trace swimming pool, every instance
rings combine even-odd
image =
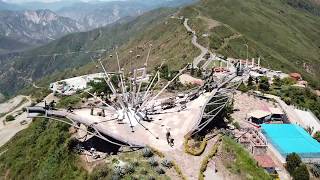
[[[297,153],[303,158],[320,158],[320,143],[311,137],[304,129],[297,125],[293,124],[261,124],[262,132],[266,137],[271,144],[275,147],[284,158],[289,154],[293,152]]]

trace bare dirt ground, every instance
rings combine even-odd
[[[276,108],[278,107],[277,103],[276,103],[255,97],[250,95],[250,96],[246,93],[242,93],[238,91],[235,95],[234,98],[234,109],[236,110],[232,115],[233,118],[238,122],[239,122],[242,127],[251,127],[250,123],[249,125],[248,123],[247,118],[248,113],[249,113],[255,110],[261,110],[268,111],[270,107],[271,108]]]
[[[0,113],[7,113],[13,110],[22,102],[25,97],[26,99],[26,96],[20,95],[18,96],[17,96],[5,102],[0,104]]]
[[[14,137],[16,133],[20,132],[22,130],[27,128],[29,124],[32,120],[31,119],[27,117],[27,113],[22,111],[23,108],[31,105],[31,99],[28,97],[24,96],[18,96],[18,99],[17,97],[12,100],[7,101],[9,102],[3,103],[6,105],[0,104],[0,106],[7,106],[11,107],[6,109],[14,108],[6,115],[11,115],[15,116],[15,120],[10,122],[5,122],[7,123],[3,124],[5,117],[0,118],[0,147],[6,143],[13,137]],[[58,99],[51,94],[44,99],[48,102],[49,102],[53,100],[58,101]],[[14,107],[22,101],[18,101],[25,97],[29,100],[24,103],[19,106],[20,107]],[[27,124],[23,125],[19,123],[26,120]],[[43,102],[38,104],[39,105],[43,105]]]
[[[193,77],[187,74],[181,74],[183,75],[179,76],[179,80],[183,85],[196,84],[200,84],[202,85],[204,83],[203,80],[196,78]]]
[[[200,165],[201,165],[203,159],[207,156],[209,152],[217,142],[218,141],[218,137],[212,138],[214,139],[209,140],[206,148],[204,152],[199,156],[193,156],[188,154],[184,152],[184,149],[177,149],[173,151],[164,152],[166,156],[172,159],[178,164],[181,169],[183,174],[190,180],[197,180],[200,169]]]
[[[218,180],[238,180],[239,178],[238,176],[233,174],[227,170],[227,168],[223,165],[221,153],[222,146],[220,146],[218,150],[217,154],[208,164],[207,170],[205,174],[206,176],[205,180],[213,180],[211,179]],[[211,176],[208,172],[207,174],[208,169],[216,169],[216,171],[214,175],[212,175],[213,172],[209,172],[211,173]]]

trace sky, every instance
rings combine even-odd
[[[16,3],[31,2],[35,2],[35,1],[39,2],[43,2],[47,3],[54,2],[65,1],[63,0],[2,0],[2,1],[10,3]],[[98,1],[96,0],[72,0],[75,1],[86,1],[84,2],[93,1]],[[112,1],[110,0],[99,0],[102,1]]]

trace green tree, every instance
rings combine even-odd
[[[15,119],[14,116],[10,115],[8,115],[7,117],[6,115],[6,120],[7,122],[12,121],[16,120]]]
[[[169,67],[167,64],[166,64],[162,65],[162,66],[160,70],[160,76],[161,78],[169,80],[170,76]]]
[[[276,75],[273,79],[273,86],[277,87],[281,87],[282,86],[282,82],[280,78],[277,76]]]
[[[293,85],[297,82],[295,80],[289,77],[285,78],[284,77],[281,81],[282,84],[285,85],[289,85],[287,86],[292,85]]]
[[[294,180],[309,180],[310,178],[310,176],[306,165],[305,164],[301,164],[300,166],[295,169],[292,175],[293,179]]]
[[[313,138],[314,136],[314,140],[315,138],[319,143],[320,141],[320,131],[318,131],[314,134]]]
[[[267,77],[265,76],[264,76],[260,78],[259,85],[259,89],[263,91],[269,91],[270,87],[269,81]]]
[[[301,159],[298,154],[294,153],[290,153],[292,154],[287,155],[286,160],[286,168],[290,174],[294,174],[293,173],[297,167],[299,167],[302,162]]]
[[[251,77],[253,76],[249,76],[247,86],[248,84],[249,89],[250,88],[254,86],[254,81],[253,83],[254,79]]]
[[[198,67],[196,76],[198,77],[202,77],[202,71],[200,67],[199,69]]]
[[[243,93],[248,92],[249,89],[248,88],[244,83],[241,83],[238,89],[240,90],[238,91],[245,92]]]

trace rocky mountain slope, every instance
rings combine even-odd
[[[90,55],[94,55],[96,53],[70,53],[68,52],[91,51],[105,49],[110,52],[114,47],[119,46],[119,47],[130,40],[140,35],[144,34],[146,28],[164,21],[165,18],[170,15],[174,11],[166,9],[160,9],[146,14],[126,23],[119,23],[87,32],[71,34],[50,43],[44,46],[19,54],[19,57],[12,58],[4,58],[0,59],[0,92],[12,94],[26,85],[30,84],[30,81],[36,80],[42,78],[43,76],[58,72],[67,68],[79,67],[88,63],[91,62]],[[63,54],[61,55],[54,56],[54,54]],[[43,55],[50,55],[48,56],[41,56]]]
[[[0,37],[6,37],[18,41],[22,43],[27,43],[30,45],[37,45],[46,43],[54,39],[56,39],[66,34],[79,31],[83,29],[83,28],[80,24],[73,20],[68,18],[59,16],[53,12],[49,10],[38,10],[34,11],[30,10],[22,11],[6,11],[0,11]]]
[[[87,2],[83,2],[75,3],[69,6],[62,8],[56,12],[61,16],[68,17],[77,21],[88,29],[92,29],[104,26],[115,22],[122,18],[127,17],[134,17],[142,14],[147,11],[157,8],[162,7],[173,7],[193,2],[196,0],[163,0],[159,1],[153,0],[144,1],[140,0],[133,0],[129,1],[115,1],[105,2],[101,1]]]
[[[202,0],[200,3],[186,7],[180,10],[176,16],[184,16],[189,18],[191,26],[199,34],[206,33],[210,36],[198,38],[200,42],[215,52],[227,56],[237,58],[246,58],[246,50],[244,44],[248,44],[249,57],[261,57],[263,66],[287,72],[298,71],[315,87],[319,86],[319,50],[320,21],[319,17],[307,11],[298,9],[290,5],[287,0],[279,1],[252,0],[244,1],[237,0],[215,1]],[[87,33],[79,33],[67,36],[39,49],[25,53],[25,58],[16,59],[9,63],[5,60],[0,61],[4,69],[11,69],[0,75],[0,91],[13,93],[29,83],[20,77],[35,80],[48,76],[43,82],[47,83],[53,80],[79,74],[100,71],[91,61],[89,56],[79,53],[71,56],[43,57],[31,57],[35,54],[47,54],[62,53],[66,51],[93,50],[103,48],[112,53],[114,47],[118,46],[122,63],[126,66],[132,57],[128,52],[133,49],[143,59],[146,54],[146,49],[149,43],[153,43],[153,51],[150,64],[156,65],[165,59],[173,66],[177,68],[190,61],[197,55],[198,50],[191,45],[191,36],[187,36],[186,31],[179,20],[167,17],[174,13],[160,13],[154,10],[154,14],[146,14],[133,21],[91,31]],[[106,58],[109,68],[115,67],[115,59]],[[142,65],[142,61],[132,60],[136,64]],[[11,84],[12,80],[18,83]],[[105,53],[104,57],[110,57]],[[88,63],[88,65],[80,67]]]

